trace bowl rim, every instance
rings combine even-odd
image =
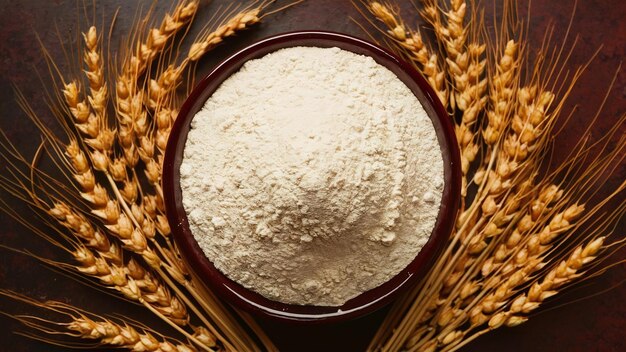
[[[451,118],[426,79],[412,66],[387,50],[365,40],[341,33],[314,30],[283,33],[260,40],[240,50],[223,61],[196,85],[183,104],[172,127],[166,148],[162,171],[162,184],[166,214],[175,243],[188,267],[207,289],[211,289],[227,302],[237,307],[261,317],[279,321],[310,323],[345,321],[370,313],[388,304],[395,295],[423,278],[442,248],[453,228],[460,201],[461,179],[459,151]],[[390,280],[350,300],[340,307],[325,307],[287,304],[270,300],[230,279],[216,269],[200,248],[190,231],[187,216],[182,203],[182,191],[180,187],[180,167],[191,120],[222,82],[239,69],[245,62],[278,50],[297,46],[336,46],[347,51],[360,50],[391,71],[408,86],[427,111],[435,112],[428,114],[436,129],[444,163],[444,187],[438,216],[430,238],[410,264]],[[403,72],[405,77],[400,77],[396,71]],[[417,91],[410,85],[417,86]]]

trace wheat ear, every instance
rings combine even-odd
[[[489,87],[489,108],[487,111],[487,118],[488,124],[485,128],[482,135],[486,144],[493,145],[497,142],[511,117],[514,110],[515,95],[518,83],[520,63],[519,46],[519,42],[511,39],[507,42],[491,76],[491,83]]]
[[[165,265],[157,253],[152,250],[148,244],[148,240],[144,237],[143,232],[133,226],[132,222],[120,211],[116,201],[109,199],[105,190],[99,198],[105,198],[101,203],[106,203],[107,207],[100,210],[97,209],[92,212],[107,222],[109,222],[107,229],[124,243],[124,247],[141,255],[151,267],[155,269],[164,280],[168,279],[161,270],[162,266],[180,282],[184,284],[194,296],[198,295],[191,283],[182,276],[186,271],[183,264],[178,263],[178,258],[170,251],[163,250],[163,254],[168,255],[169,262],[176,266],[172,268],[171,264]],[[211,332],[219,336],[222,341],[224,340],[221,336],[201,314],[193,305],[177,288],[174,283],[167,283],[182,297],[183,301],[190,305],[194,311],[201,316],[205,324],[210,327]],[[78,148],[71,153],[67,152],[71,160],[77,159],[81,161],[85,157],[76,157],[82,154]],[[58,216],[60,220],[64,220],[64,214],[61,214],[61,210],[56,210],[52,213]],[[206,307],[207,302],[200,301],[199,303]],[[229,332],[231,328],[225,326],[221,326]],[[217,301],[213,300],[209,302],[215,306]],[[206,311],[211,313],[213,308]],[[90,226],[87,222],[84,226]],[[222,313],[227,314],[223,309]],[[151,233],[154,234],[154,228]],[[222,321],[218,321],[220,325]]]
[[[54,315],[54,320],[50,318],[46,319],[23,315],[11,316],[36,332],[26,335],[42,341],[70,348],[101,347],[125,349],[131,351],[151,351],[194,352],[198,350],[190,344],[177,341],[164,339],[162,336],[147,328],[134,325],[119,318],[114,320],[91,314],[62,302],[52,301],[41,302],[25,296],[6,290],[0,290],[0,295],[46,310],[49,316]],[[41,333],[47,334],[51,336],[60,335],[93,341],[93,345],[87,347],[84,343],[73,342],[69,340],[59,340],[42,337]]]
[[[76,270],[99,279],[101,283],[120,292],[126,297],[142,304],[159,316],[164,316],[167,323],[183,326],[189,325],[189,317],[184,303],[170,293],[169,289],[146,268],[142,267],[140,263],[132,259],[127,263],[118,264],[110,261],[107,256],[103,256],[98,252],[94,253],[86,247],[78,245],[76,250],[72,253],[76,261],[80,263]],[[71,210],[67,205],[55,206],[49,211],[61,224],[72,231],[74,235],[80,238],[89,238],[88,233],[98,233],[93,227],[90,222],[79,213]],[[212,341],[211,347],[215,346],[216,337],[206,329],[202,328],[201,335],[206,336],[203,342],[194,339],[182,329],[177,328],[180,332],[185,334],[191,340],[201,345],[208,341]],[[216,331],[211,327],[211,331]]]
[[[437,341],[436,347],[452,346],[460,342],[469,329],[459,329],[465,322],[469,321],[472,327],[477,327],[488,322],[494,315],[498,309],[507,304],[515,293],[519,286],[524,284],[535,272],[543,267],[543,254],[548,251],[550,242],[545,242],[540,248],[536,238],[548,236],[553,240],[560,234],[573,227],[574,222],[582,211],[582,207],[573,205],[563,212],[555,214],[543,230],[528,237],[526,244],[518,253],[509,260],[504,268],[482,282],[469,280],[462,289],[454,294],[458,301],[443,305],[447,308],[439,312],[434,319],[437,323],[439,330],[438,334],[425,339],[420,335],[420,344],[414,347],[418,349],[425,345],[432,345],[433,341]],[[480,294],[473,300],[470,295],[477,293],[480,286]],[[412,347],[412,340],[408,340],[407,346]],[[470,303],[462,303],[474,300]]]
[[[580,271],[588,266],[596,259],[604,244],[605,237],[598,237],[593,239],[586,244],[578,246],[570,252],[567,258],[555,264],[544,276],[534,282],[527,291],[521,293],[512,299],[508,308],[501,310],[488,319],[486,328],[467,336],[467,332],[457,332],[462,338],[456,340],[440,351],[451,352],[457,350],[484,334],[503,326],[513,327],[521,324],[528,320],[527,315],[538,308],[547,299],[557,294],[558,289],[577,280],[585,273]]]
[[[443,105],[448,107],[449,97],[449,92],[445,78],[445,73],[442,68],[437,55],[431,50],[423,40],[422,36],[419,31],[409,29],[400,18],[399,14],[393,8],[390,4],[385,2],[371,1],[366,4],[367,10],[375,16],[387,28],[383,29],[379,28],[375,23],[371,23],[391,40],[392,48],[400,55],[408,59],[418,70],[422,72],[432,86]]]
[[[132,43],[133,51],[127,56],[122,65],[116,81],[116,105],[119,139],[127,165],[132,168],[137,164],[139,157],[137,147],[135,143],[135,124],[147,121],[147,115],[143,108],[143,94],[138,87],[140,78],[154,59],[164,50],[169,39],[193,19],[198,7],[198,0],[179,2],[171,14],[167,14],[161,23],[160,27],[149,29],[145,40]]]
[[[245,30],[257,23],[261,20],[260,14],[265,5],[261,5],[260,7],[244,10],[236,14],[220,25],[214,30],[200,35],[192,44],[187,54],[183,60],[178,66],[170,65],[154,79],[149,81],[148,107],[154,110],[169,101],[172,91],[177,87],[184,72],[188,65],[198,61],[207,53],[223,42],[227,38],[233,36],[238,32]]]
[[[429,19],[446,53],[446,68],[455,91],[450,96],[450,103],[452,108],[456,108],[461,112],[461,116],[455,127],[455,131],[461,152],[462,190],[462,197],[466,196],[467,176],[471,164],[475,159],[478,152],[477,135],[477,119],[487,102],[486,90],[487,82],[484,72],[487,62],[484,54],[486,46],[479,41],[480,34],[470,30],[469,25],[465,23],[467,8],[466,0],[452,0],[449,9],[442,14],[447,19],[445,27],[437,10],[444,5],[435,6],[435,2],[425,1],[424,13],[430,13]],[[474,26],[470,28],[481,28],[480,19],[474,10],[469,20]]]

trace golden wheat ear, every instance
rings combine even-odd
[[[62,302],[52,301],[46,301],[42,302],[8,290],[0,290],[0,295],[21,303],[37,308],[53,318],[41,318],[29,315],[10,315],[10,317],[20,322],[30,330],[19,334],[54,345],[69,348],[122,348],[131,351],[178,351],[183,352],[198,351],[192,344],[165,337],[157,332],[124,317],[109,318],[92,314]]]

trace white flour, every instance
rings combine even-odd
[[[430,236],[438,213],[443,185],[443,162],[434,127],[418,100],[394,74],[370,58],[335,48],[296,47],[281,50],[248,62],[220,86],[193,120],[180,170],[183,201],[194,236],[210,261],[229,278],[270,299],[285,303],[336,306],[389,280],[412,261]]]

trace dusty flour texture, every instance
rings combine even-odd
[[[294,304],[336,306],[387,281],[408,265],[429,238],[438,213],[443,186],[443,161],[433,125],[418,100],[394,74],[370,58],[336,48],[295,47],[277,51],[247,63],[220,86],[193,120],[180,170],[184,204],[192,231],[207,257],[225,274],[236,282],[273,300]]]

